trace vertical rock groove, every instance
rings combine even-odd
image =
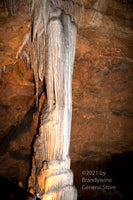
[[[35,16],[33,31],[33,40],[35,40],[36,35],[39,36],[38,28],[39,26],[44,28],[45,36],[45,66],[46,80],[47,102],[44,106],[42,113],[40,126],[39,133],[36,137],[34,145],[34,154],[32,160],[32,168],[31,175],[29,178],[29,188],[42,199],[65,200],[77,200],[77,191],[73,185],[73,174],[70,168],[70,162],[69,151],[71,127],[72,107],[72,83],[73,65],[75,54],[77,27],[70,15],[63,10],[53,1],[44,2],[39,4],[41,10],[44,9],[42,15],[40,11],[37,19],[37,12],[40,10],[34,12]],[[43,50],[43,45],[37,45],[37,58],[39,63],[39,67],[38,72],[41,67],[43,70],[43,58],[41,57]],[[37,43],[44,41],[37,37]],[[43,22],[43,26],[39,25]],[[45,19],[43,18],[45,15]]]

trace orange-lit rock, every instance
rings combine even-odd
[[[73,83],[73,104],[72,127],[70,154],[72,161],[72,168],[74,172],[74,182],[78,190],[79,197],[89,199],[114,199],[129,198],[129,194],[132,194],[131,179],[132,181],[132,162],[133,140],[133,91],[133,78],[132,80],[133,71],[132,67],[133,63],[132,47],[133,49],[132,12],[133,9],[131,0],[106,0],[96,1],[85,0],[85,8],[80,19],[83,22],[79,24],[78,28],[76,52],[76,59],[74,64]],[[25,129],[23,126],[14,130],[9,138],[10,131],[2,131],[1,138],[7,134],[8,141],[3,139],[0,158],[1,162],[0,169],[0,174],[7,176],[10,180],[15,176],[23,180],[26,186],[26,178],[29,174],[29,164],[31,145],[33,137],[38,131],[39,113],[30,112],[31,118],[29,116],[24,119],[28,123],[24,125],[30,128]],[[15,75],[15,81],[10,81],[15,74],[7,71],[2,74],[1,91],[0,100],[5,107],[1,107],[1,121],[0,126],[4,128],[0,129],[5,130],[14,123],[18,125],[25,115],[29,108],[34,102],[35,97],[34,93],[34,89],[30,84],[26,85],[27,79],[31,81],[33,72],[26,72],[24,77],[22,76],[24,86],[22,87],[22,80]],[[10,69],[8,64],[12,64],[16,61],[15,57],[18,50],[22,43],[16,42],[16,34],[12,37],[11,33],[17,33],[17,25],[22,23],[24,27],[22,29],[22,41],[24,36],[29,31],[28,24],[31,22],[24,23],[18,18],[7,18],[7,14],[3,13],[1,25],[1,30],[7,34],[0,35],[2,38],[0,42],[2,51],[0,58],[3,68]],[[82,171],[89,169],[105,169],[108,175],[107,178],[112,178],[114,183],[117,187],[116,191],[111,191],[104,193],[101,191],[84,191],[82,188]],[[14,97],[15,91],[18,98],[11,101],[10,96]],[[42,97],[40,102],[44,103],[46,97]],[[39,182],[43,189],[43,182]],[[13,72],[16,68],[17,64],[13,68]],[[21,110],[17,110],[21,104]],[[10,102],[10,108],[7,107]],[[12,91],[11,95],[8,93]],[[25,96],[23,99],[22,94]],[[16,116],[17,111],[18,118]]]

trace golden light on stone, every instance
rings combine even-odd
[[[39,49],[37,49],[38,53],[42,49],[43,53],[43,37],[46,40],[45,45],[45,59],[46,63],[45,68],[46,78],[47,101],[42,110],[40,129],[35,141],[31,176],[30,178],[33,182],[28,185],[34,188],[34,193],[36,193],[42,197],[42,199],[69,200],[77,200],[77,191],[73,185],[73,174],[70,168],[69,150],[71,129],[72,107],[72,84],[73,66],[75,54],[77,27],[74,21],[75,19],[69,14],[74,2],[68,1],[54,1],[40,1],[39,7],[42,8],[38,10],[37,1],[34,2],[36,6],[33,9],[33,42],[38,44]],[[38,67],[43,69],[43,57],[41,57],[42,61],[38,60],[34,60],[33,64],[39,63]],[[45,37],[40,36],[40,28],[38,34],[38,25],[42,22],[42,34],[45,34]],[[37,59],[40,59],[39,53]],[[76,16],[74,11],[73,16]]]

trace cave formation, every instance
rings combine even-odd
[[[0,0],[0,7],[0,126],[0,186],[2,199],[63,199],[67,200],[82,199],[114,199],[112,200],[132,199],[132,183],[133,175],[132,171],[133,149],[133,70],[132,66],[133,60],[132,52],[133,42],[133,4],[132,0],[66,0],[68,1],[60,0],[27,0]]]
[[[42,199],[77,199],[77,194],[76,190],[73,186],[73,175],[71,170],[70,172],[70,162],[69,151],[70,137],[71,127],[72,105],[72,82],[73,66],[75,54],[76,38],[77,28],[75,23],[68,14],[66,14],[64,10],[57,6],[54,1],[46,2],[48,1],[42,1],[41,9],[37,10],[39,6],[37,0],[34,4],[35,10],[34,9],[33,35],[33,41],[34,39],[39,25],[43,23],[42,27],[45,32],[45,56],[46,86],[47,102],[44,106],[42,110],[41,116],[41,122],[39,130],[39,133],[36,137],[34,147],[34,151],[32,167],[32,171],[31,175],[29,179],[29,187],[33,192],[33,194],[37,194]],[[37,38],[37,43],[43,43],[43,39]],[[42,10],[42,18],[38,15],[41,15],[40,10]],[[41,37],[40,30],[39,31],[39,37]],[[37,21],[40,20],[40,23]]]

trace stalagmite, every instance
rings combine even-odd
[[[31,175],[29,178],[29,187],[31,191],[43,200],[77,200],[77,191],[73,184],[73,174],[70,168],[69,146],[70,144],[71,120],[72,114],[72,82],[73,66],[75,54],[77,27],[74,21],[74,15],[72,12],[74,2],[72,1],[52,0],[48,1],[42,0],[44,1],[33,1],[32,7],[34,19],[33,24],[33,42],[37,44],[37,58],[33,64],[38,66],[36,73],[38,75],[40,66],[43,72],[43,56],[39,54],[43,51],[43,45],[39,45],[44,41],[40,40],[41,34],[45,34],[45,66],[46,80],[47,102],[44,106],[41,117],[41,121],[39,133],[36,137],[34,145],[34,154],[32,160],[32,166]]]

